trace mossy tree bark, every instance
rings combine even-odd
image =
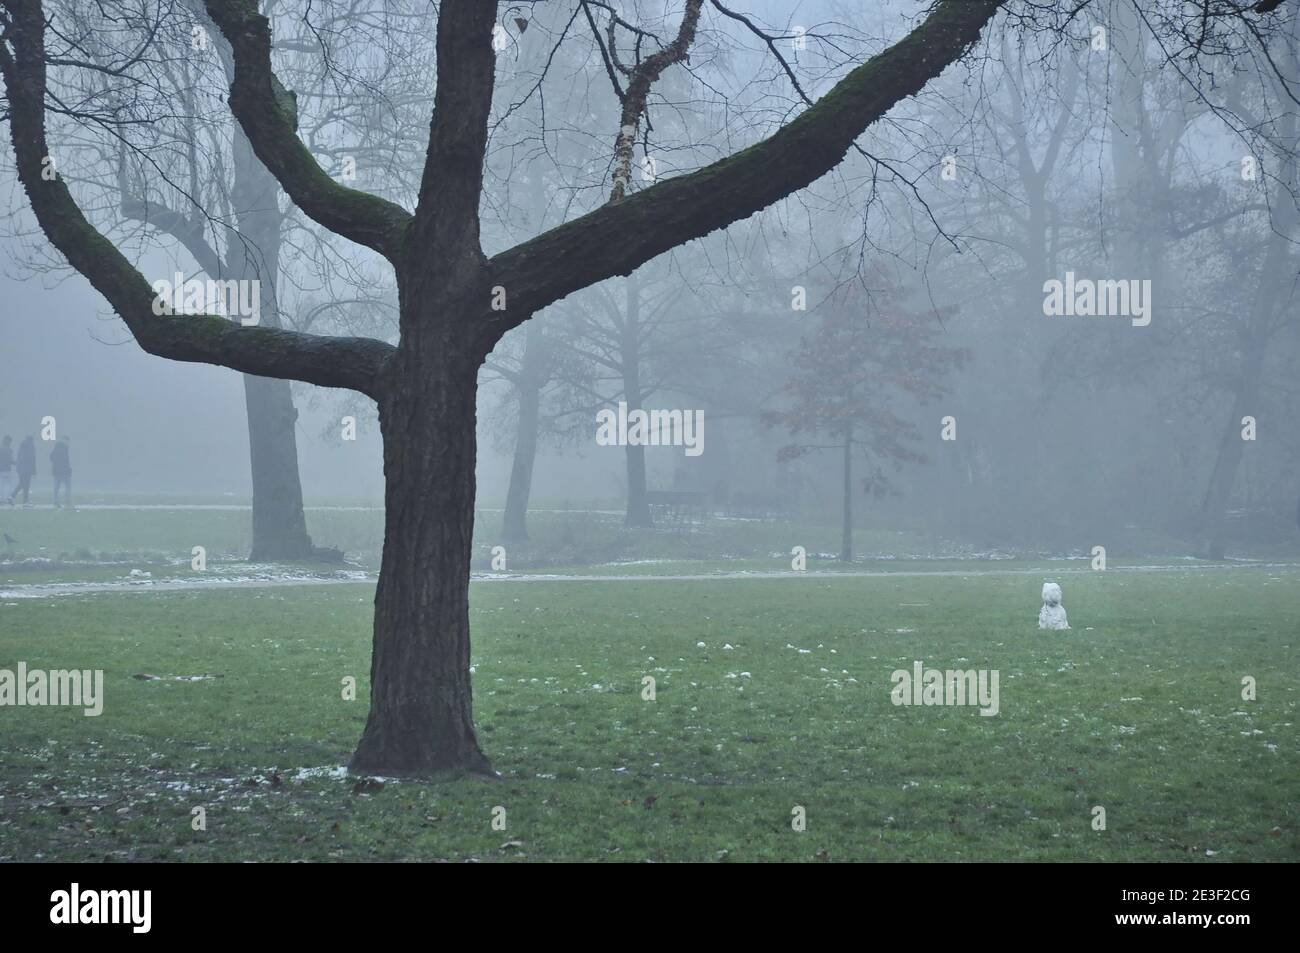
[[[475,408],[477,369],[485,355],[442,348],[436,333],[422,356],[423,346],[405,348],[399,358],[398,381],[378,405],[384,443],[385,533],[380,579],[376,591],[369,719],[350,766],[354,771],[370,773],[430,773],[459,769],[484,774],[492,769],[477,744],[472,715],[468,597],[475,490]]]

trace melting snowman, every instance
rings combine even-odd
[[[1042,599],[1043,603],[1039,616],[1039,629],[1064,630],[1069,629],[1065,608],[1061,605],[1062,593],[1058,583],[1044,583],[1042,590]]]

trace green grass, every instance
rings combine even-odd
[[[1040,634],[1035,625],[1041,576],[751,579],[733,581],[484,583],[472,587],[476,724],[503,781],[444,780],[359,786],[356,778],[293,778],[298,771],[344,764],[365,720],[371,585],[18,600],[0,606],[0,668],[103,668],[106,711],[96,719],[68,709],[0,707],[0,860],[972,860],[1293,861],[1300,858],[1300,763],[1296,732],[1300,573],[1256,568],[1203,572],[1078,574],[1064,581],[1072,631]],[[931,667],[998,669],[1001,713],[986,719],[974,708],[894,707],[889,674],[916,659]],[[194,682],[135,680],[136,674],[223,676]],[[359,699],[342,701],[340,679],[357,677]],[[1258,680],[1258,701],[1240,699],[1245,674]],[[807,808],[807,831],[790,829],[793,806]],[[1093,806],[1106,808],[1108,830],[1091,830]],[[191,807],[207,811],[207,831],[191,830]],[[644,675],[657,679],[656,701],[641,700]],[[505,831],[490,826],[496,805],[507,809]]]

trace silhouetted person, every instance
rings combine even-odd
[[[12,438],[6,434],[0,442],[0,496],[10,505],[14,504],[11,495],[13,491],[12,479],[13,475],[14,455],[12,444]]]
[[[71,479],[72,474],[69,451],[69,440],[66,436],[59,439],[50,453],[50,459],[54,484],[54,507],[60,507],[60,490],[63,490],[64,504],[71,507]]]
[[[17,452],[16,460],[17,484],[10,496],[11,502],[15,501],[19,492],[23,494],[23,504],[28,506],[31,480],[36,473],[34,439],[29,435],[21,443]]]

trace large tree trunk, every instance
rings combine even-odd
[[[358,773],[415,774],[456,770],[490,774],[490,765],[478,746],[472,720],[468,594],[475,491],[475,416],[476,372],[481,359],[457,353],[449,339],[446,351],[421,354],[415,346],[403,352],[394,386],[378,407],[384,446],[385,502],[385,540],[376,595],[369,717],[350,767]]]
[[[473,725],[470,662],[469,583],[476,486],[476,399],[478,371],[500,335],[478,331],[492,320],[493,280],[482,252],[477,213],[496,58],[490,40],[496,5],[468,0],[443,0],[441,12],[457,21],[457,30],[438,24],[438,80],[428,152],[445,160],[436,176],[427,164],[419,201],[422,212],[407,229],[397,269],[401,346],[391,360],[376,394],[384,448],[385,538],[375,602],[370,707],[366,725],[349,767],[357,773],[424,774],[446,771],[492,774],[490,764],[478,745]],[[452,78],[474,74],[481,81],[461,85]]]

